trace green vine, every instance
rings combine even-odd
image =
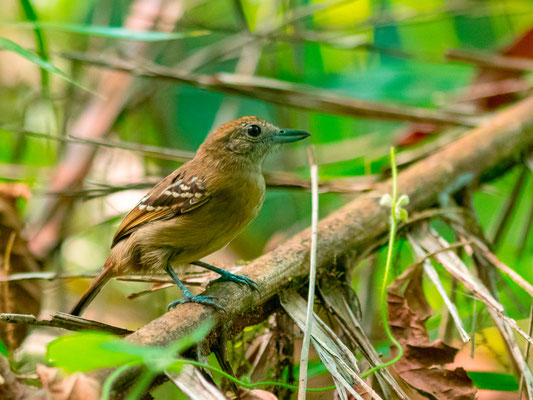
[[[397,183],[397,170],[395,160],[395,150],[392,146],[390,152],[392,175],[392,197],[387,194],[382,197],[380,203],[391,208],[390,227],[389,236],[387,257],[384,275],[380,295],[380,304],[382,320],[387,337],[394,345],[398,349],[398,354],[391,360],[376,366],[375,366],[360,376],[364,378],[377,371],[392,365],[401,359],[403,355],[403,349],[399,342],[394,337],[391,332],[388,319],[387,296],[387,286],[389,279],[392,261],[393,250],[398,222],[402,220],[407,220],[407,211],[402,207],[408,204],[409,200],[407,196],[403,194],[398,200]]]
[[[168,370],[179,372],[184,364],[190,365],[210,370],[219,374],[240,386],[249,389],[254,389],[263,386],[276,386],[298,391],[299,387],[281,382],[273,382],[269,381],[252,383],[243,381],[238,379],[218,368],[213,366],[192,360],[180,359],[175,359],[173,363],[166,368]],[[114,382],[126,371],[131,368],[143,365],[130,363],[122,366],[114,371],[107,379],[104,384],[102,391],[102,400],[109,400]],[[147,387],[151,380],[156,374],[152,372],[148,372],[142,376],[146,378],[140,380],[141,385],[136,386],[132,392],[127,399],[133,399],[137,398],[137,394],[142,394]],[[337,389],[335,385],[326,387],[318,388],[307,388],[306,390],[310,392],[319,392]],[[138,388],[143,390],[134,390]]]

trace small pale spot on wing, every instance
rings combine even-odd
[[[169,187],[173,188],[171,187],[176,187],[180,185],[183,181],[183,179],[180,179],[178,180]]]
[[[171,218],[177,215],[192,211],[208,201],[209,197],[205,190],[205,182],[197,177],[194,177],[189,180],[183,177],[172,183],[168,181],[170,177],[167,177],[167,181],[162,181],[157,185],[152,190],[147,196],[143,197],[137,207],[130,212],[123,221],[118,230],[113,241],[113,246],[121,239],[137,229],[144,224],[158,220]]]

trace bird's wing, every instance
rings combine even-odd
[[[189,212],[208,202],[210,197],[205,185],[205,181],[197,177],[188,177],[184,170],[180,168],[162,180],[138,203],[136,207],[129,212],[120,225],[113,239],[111,248],[122,239],[126,237],[139,228],[144,225],[158,220],[167,219]]]

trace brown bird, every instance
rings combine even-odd
[[[299,130],[281,129],[257,117],[250,116],[230,121],[211,132],[199,148],[194,158],[157,183],[153,188],[123,220],[114,236],[110,254],[102,270],[71,311],[72,315],[81,315],[105,284],[114,276],[132,274],[150,275],[163,268],[184,294],[183,298],[169,303],[169,309],[185,302],[194,302],[220,308],[212,296],[193,296],[180,280],[172,265],[179,267],[194,264],[215,272],[222,276],[216,282],[230,281],[256,288],[255,283],[245,276],[237,275],[200,261],[204,257],[223,247],[241,232],[246,225],[255,217],[263,204],[265,193],[265,183],[261,170],[262,163],[269,152],[279,144],[297,141],[308,137],[309,133]]]

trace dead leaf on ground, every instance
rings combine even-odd
[[[28,187],[22,184],[0,184],[0,276],[6,276],[13,273],[40,271],[38,262],[31,255],[27,247],[27,243],[22,236],[22,223],[18,212],[16,203],[18,198],[28,198],[30,194]],[[41,291],[38,281],[29,281],[5,282],[0,283],[0,313],[15,313],[39,315]],[[0,324],[0,339],[10,351],[15,350],[26,336],[29,327],[24,325]]]
[[[239,392],[239,399],[244,400],[278,400],[278,397],[276,396],[272,393],[265,390],[257,389],[250,390],[246,389],[240,389]],[[236,397],[231,397],[234,398]]]
[[[62,378],[58,369],[41,365],[37,365],[37,372],[42,384],[42,388],[46,390],[49,395],[48,399],[53,400],[100,400],[100,384],[95,379],[80,373],[75,373]]]
[[[46,393],[33,386],[27,385],[11,371],[10,365],[8,359],[0,355],[0,399],[5,400],[18,400],[22,399],[31,400],[48,400]]]
[[[422,286],[422,275],[423,269],[418,265],[412,265],[388,287],[388,299],[389,323],[393,333],[404,350],[404,356],[393,366],[398,374],[404,381],[426,397],[439,400],[475,400],[477,391],[463,368],[448,370],[443,368],[444,364],[452,363],[459,350],[446,344],[441,339],[431,340],[424,324],[432,314],[432,310],[426,300]]]

